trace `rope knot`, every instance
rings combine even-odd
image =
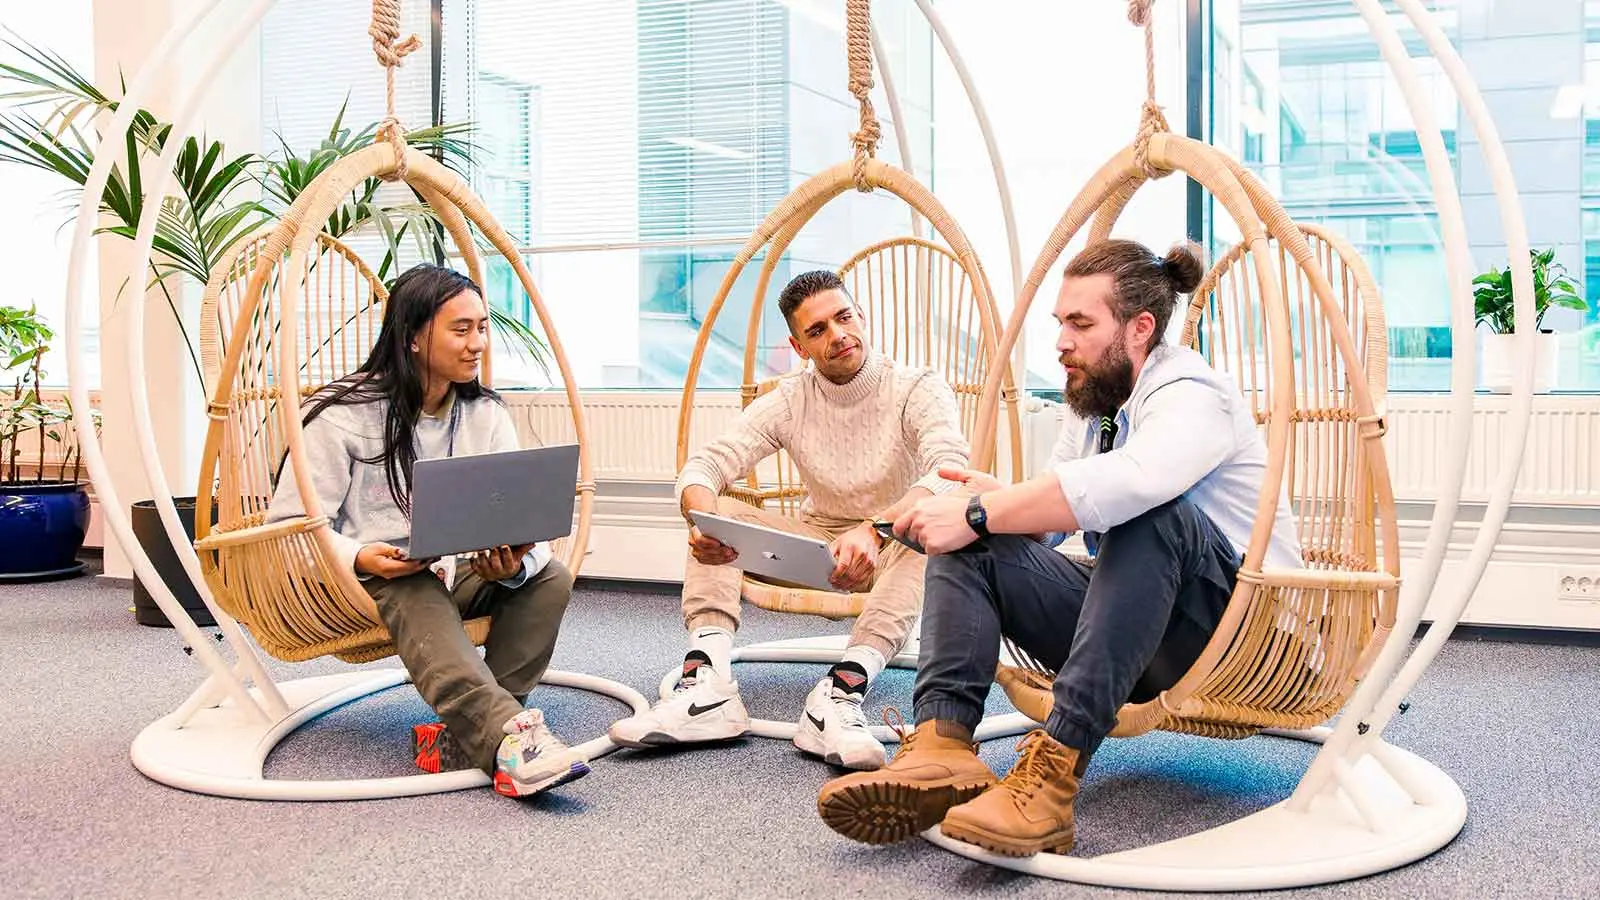
[[[874,155],[882,133],[869,96],[873,85],[870,10],[870,0],[847,0],[847,14],[846,29],[849,91],[857,99],[860,109],[860,128],[850,135],[854,150],[852,176],[858,191],[869,192],[873,189],[866,176],[866,164]]]
[[[1135,142],[1134,157],[1136,163],[1148,179],[1155,180],[1170,174],[1171,169],[1159,167],[1149,160],[1149,145],[1152,138],[1158,133],[1170,133],[1171,129],[1158,104],[1153,100],[1147,100],[1142,104],[1140,125]]]
[[[401,41],[400,37],[401,15],[400,0],[372,0],[372,19],[368,34],[373,38],[374,51],[380,63],[387,68],[399,67],[405,57],[422,46],[420,38],[414,34]]]
[[[378,136],[393,144],[396,160],[396,169],[380,177],[387,182],[404,180],[407,173],[405,132],[401,126],[396,111],[396,70],[403,62],[404,58],[422,46],[422,40],[415,34],[400,40],[401,13],[400,0],[372,0],[372,16],[368,34],[372,37],[375,55],[386,71],[386,115],[379,125]]]
[[[1156,100],[1156,83],[1153,26],[1151,10],[1154,0],[1128,0],[1128,18],[1131,23],[1142,28],[1144,35],[1147,97],[1141,108],[1141,118],[1134,149],[1135,161],[1147,178],[1153,180],[1169,174],[1171,170],[1158,167],[1150,162],[1148,155],[1150,140],[1155,134],[1171,132],[1170,128]]]

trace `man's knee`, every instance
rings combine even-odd
[[[716,513],[720,516],[740,520],[747,520],[759,512],[758,508],[749,503],[725,494],[717,496],[716,505]]]
[[[570,595],[575,585],[575,577],[571,571],[560,559],[551,558],[538,576],[548,584],[552,590],[558,590],[565,595]]]
[[[1107,531],[1106,536],[1139,534],[1169,539],[1188,533],[1192,533],[1207,520],[1204,514],[1187,496],[1180,496],[1156,506],[1127,521],[1113,527]]]
[[[944,580],[963,580],[976,569],[979,561],[975,555],[966,553],[950,553],[928,556],[924,573],[925,585]]]
[[[425,570],[397,579],[380,581],[376,577],[366,585],[380,616],[387,626],[393,629],[396,623],[427,613],[430,607],[454,609],[454,603],[440,579],[429,570]]]
[[[969,586],[994,580],[996,561],[1012,558],[1027,551],[1024,545],[1031,542],[1028,538],[1018,535],[991,535],[980,539],[957,552],[928,556],[924,579],[930,595],[935,592],[934,584]]]
[[[1040,545],[1028,536],[1009,534],[992,534],[981,538],[953,553],[932,556],[928,558],[929,573],[933,573],[936,562],[943,566],[954,566],[950,571],[987,571],[995,561],[1011,559],[1030,552]]]

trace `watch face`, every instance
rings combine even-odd
[[[981,535],[986,533],[986,510],[982,505],[980,497],[974,495],[969,502],[966,515],[967,522],[973,531]]]

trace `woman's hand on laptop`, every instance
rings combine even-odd
[[[515,577],[523,569],[523,558],[534,544],[528,544],[514,547],[505,545],[479,552],[472,557],[470,565],[473,572],[486,582],[503,581]]]
[[[836,588],[843,590],[856,590],[866,586],[875,572],[879,548],[879,538],[869,524],[864,523],[841,535],[830,546],[836,565],[829,582]]]
[[[398,578],[408,576],[422,570],[427,561],[407,559],[403,551],[393,545],[383,542],[374,542],[361,547],[355,559],[355,567],[358,572],[388,579]]]

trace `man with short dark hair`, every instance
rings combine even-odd
[[[829,541],[836,564],[831,580],[835,588],[869,592],[841,660],[808,695],[794,742],[801,750],[850,769],[873,769],[884,764],[884,748],[869,731],[860,705],[872,680],[900,650],[921,610],[924,558],[882,538],[872,529],[874,520],[893,520],[915,501],[954,486],[939,474],[964,470],[969,456],[953,391],[934,371],[903,366],[869,346],[861,312],[834,272],[816,271],[798,275],[778,298],[795,352],[812,366],[750,403],[729,432],[691,454],[677,481],[682,515],[699,510]],[[649,711],[617,722],[609,731],[612,739],[625,746],[644,747],[726,739],[745,734],[751,722],[729,667],[733,635],[739,625],[742,577],[733,549],[701,533],[690,520],[689,556],[684,580],[683,613],[691,638],[677,689]],[[780,448],[788,452],[808,491],[800,519],[779,515],[720,494]]]
[[[1073,805],[1082,773],[1125,702],[1151,700],[1182,678],[1214,633],[1235,586],[1238,567],[1253,530],[1268,454],[1249,405],[1230,378],[1213,370],[1198,352],[1161,342],[1179,295],[1192,293],[1200,283],[1204,267],[1193,245],[1178,245],[1162,258],[1134,242],[1112,240],[1093,244],[1068,264],[1055,308],[1068,406],[1051,464],[1042,475],[1005,487],[983,473],[964,473],[970,495],[922,500],[894,525],[928,550],[927,592],[914,701],[916,726],[886,769],[844,776],[823,786],[818,806],[827,824],[849,837],[871,843],[896,842],[938,823],[946,835],[1010,856],[1070,851],[1075,839]],[[1048,721],[1025,739],[1021,758],[1000,781],[976,756],[973,740],[996,669],[1002,635],[1056,672]],[[1290,505],[1280,498],[1265,560],[1274,567],[1302,566]],[[1066,534],[1079,530],[1097,559],[1093,568],[1051,550]]]

